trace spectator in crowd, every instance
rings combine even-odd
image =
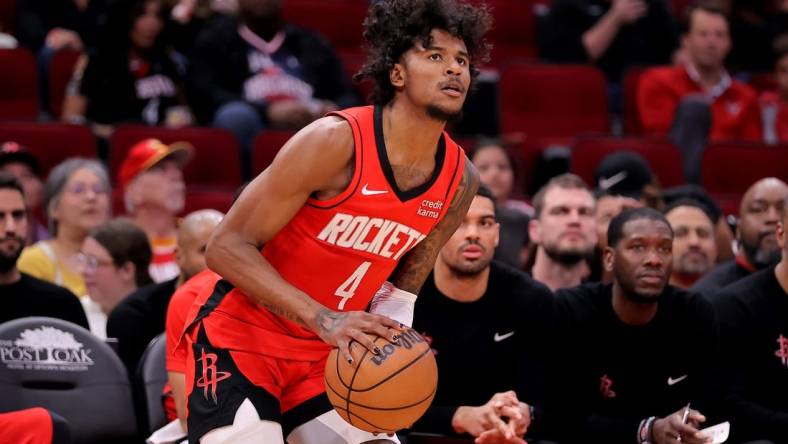
[[[328,42],[314,32],[286,23],[281,14],[281,0],[238,0],[238,17],[222,17],[209,24],[198,37],[191,57],[190,78],[195,112],[201,122],[229,129],[234,133],[242,146],[246,166],[251,158],[250,151],[254,136],[265,128],[299,129],[327,112],[353,105],[357,100],[339,60]]]
[[[686,52],[686,62],[672,67],[653,68],[644,73],[639,82],[637,93],[637,109],[644,132],[670,135],[682,152],[684,160],[683,171],[688,183],[699,183],[702,156],[708,140],[740,139],[758,141],[762,139],[760,114],[756,94],[749,86],[731,78],[723,64],[731,46],[728,22],[723,10],[714,4],[701,2],[688,7],[683,42]]]
[[[440,251],[432,274],[427,279],[417,299],[413,327],[428,340],[438,362],[439,374],[436,397],[424,416],[412,427],[413,431],[453,435],[464,434],[496,442],[493,438],[512,440],[521,437],[527,430],[529,439],[538,431],[537,419],[541,412],[549,339],[553,334],[554,304],[552,293],[545,287],[524,273],[492,259],[499,235],[494,196],[486,186],[481,185],[462,224]]]
[[[18,259],[24,247],[24,237],[27,232],[28,215],[26,208],[22,185],[9,173],[0,171],[0,237],[0,288],[0,292],[3,296],[3,308],[0,312],[0,323],[29,316],[44,316],[62,319],[87,328],[88,324],[84,313],[77,299],[66,289],[38,279],[19,271],[16,265]]]
[[[643,204],[635,198],[626,195],[616,194],[610,191],[604,191],[598,190],[595,195],[596,201],[595,214],[598,245],[600,253],[607,245],[607,230],[612,219],[623,211],[630,209],[643,207]]]
[[[643,156],[633,151],[622,150],[610,154],[603,158],[594,171],[594,182],[599,193],[628,197],[640,201],[641,205],[660,210],[664,204],[661,190],[658,181],[649,164]]]
[[[161,0],[117,0],[110,8],[99,45],[93,54],[77,63],[71,83],[68,89],[63,109],[63,119],[69,122],[92,122],[97,135],[107,137],[115,125],[128,122],[142,123],[150,125],[183,126],[191,123],[191,115],[187,107],[181,86],[185,69],[177,63],[164,38],[164,11]]]
[[[39,241],[49,239],[49,231],[37,220],[35,215],[42,213],[43,185],[39,176],[40,172],[40,166],[37,158],[22,145],[11,141],[0,144],[0,171],[6,171],[14,175],[22,185],[24,190],[26,203],[28,207],[28,232],[26,238],[26,244],[31,245]]]
[[[54,167],[50,173],[44,188],[44,208],[52,238],[37,243],[24,250],[18,264],[20,270],[35,277],[65,287],[79,297],[86,295],[86,287],[80,271],[78,257],[82,243],[90,230],[106,222],[110,217],[110,183],[105,167],[97,161],[79,158],[71,158]]]
[[[712,216],[704,205],[696,201],[686,199],[674,202],[665,209],[664,214],[674,233],[673,252],[673,270],[670,280],[670,284],[676,287],[684,289],[689,288],[714,267],[717,254]]]
[[[165,330],[165,322],[168,305],[173,294],[177,288],[206,267],[204,255],[206,246],[211,234],[224,215],[216,210],[199,210],[185,217],[178,229],[176,259],[180,269],[180,275],[172,279],[156,284],[148,285],[140,288],[121,301],[110,313],[107,323],[107,335],[118,340],[118,354],[131,374],[135,372],[138,362],[150,341]]]
[[[171,0],[167,2],[172,5],[168,27],[173,47],[177,51],[182,54],[191,54],[194,43],[200,31],[209,23],[218,17],[237,14],[238,4],[237,0]]]
[[[747,190],[742,199],[739,212],[740,216],[736,230],[737,254],[735,258],[720,264],[695,284],[692,289],[706,294],[710,294],[758,270],[772,266],[778,262],[781,254],[776,238],[776,230],[785,199],[788,195],[788,185],[777,178],[765,178],[758,181]]]
[[[610,82],[620,84],[627,69],[637,66],[667,64],[678,44],[678,27],[668,3],[662,0],[554,0],[551,6],[547,21],[540,36],[541,56],[555,62],[593,63],[603,70]]]
[[[732,284],[715,295],[713,299],[720,323],[723,357],[727,372],[725,380],[729,382],[726,392],[730,413],[735,425],[732,429],[736,442],[752,440],[769,440],[774,443],[788,442],[788,400],[785,396],[788,391],[788,232],[788,199],[783,206],[781,222],[777,232],[778,241],[782,249],[782,259],[776,266],[761,270]]]
[[[774,144],[779,143],[788,143],[788,34],[775,43],[777,55],[774,71],[777,87],[776,91],[766,91],[761,94],[760,99],[764,128],[764,140],[768,143]]]
[[[85,239],[81,249],[82,270],[89,295],[81,299],[93,334],[102,339],[107,339],[106,330],[107,316],[121,301],[138,288],[152,283],[148,270],[152,254],[146,235],[130,220],[120,217],[93,229]]]
[[[597,242],[595,220],[594,216],[595,204],[594,196],[581,178],[572,174],[563,174],[552,179],[538,191],[533,200],[535,214],[529,225],[530,237],[537,247],[531,273],[534,279],[544,284],[553,291],[578,285],[589,276],[590,269],[587,261],[593,254]]]
[[[712,405],[715,384],[713,377],[717,339],[713,308],[701,295],[687,293],[668,284],[671,272],[673,233],[663,214],[649,208],[625,210],[611,221],[608,231],[608,245],[604,253],[604,266],[615,276],[611,284],[596,283],[559,291],[556,295],[561,333],[555,348],[562,351],[563,358],[557,367],[555,392],[547,408],[551,410],[553,401],[561,413],[561,430],[566,436],[559,442],[654,443],[703,442],[696,434],[705,418],[698,410],[706,410]],[[683,422],[682,414],[689,401],[693,407]]]
[[[92,50],[101,38],[101,26],[105,19],[108,0],[18,0],[18,5],[16,33],[19,43],[37,54],[38,62],[38,73],[39,101],[41,109],[48,117],[50,96],[49,83],[49,65],[55,53],[62,50],[86,51]]]
[[[68,421],[59,415],[41,407],[36,407],[27,409],[0,413],[0,442],[11,443],[38,444],[71,444],[73,440]]]
[[[167,145],[156,139],[145,139],[133,146],[121,164],[118,175],[118,183],[124,194],[124,202],[127,213],[148,236],[153,250],[153,259],[149,273],[155,282],[162,282],[175,278],[179,273],[175,254],[177,245],[176,226],[177,215],[183,210],[185,202],[185,187],[182,170],[192,157],[193,149],[188,143],[180,142]]]
[[[528,234],[528,225],[533,209],[523,201],[513,198],[516,179],[515,162],[501,142],[493,140],[481,140],[473,150],[471,160],[478,169],[481,181],[490,189],[495,199],[496,207],[496,218],[500,226],[500,241],[495,251],[495,259],[501,261],[518,268],[522,268],[527,258],[529,241]]]
[[[717,253],[716,263],[720,263],[726,261],[734,257],[733,246],[735,237],[732,228],[716,200],[711,197],[702,186],[691,184],[685,184],[664,190],[663,195],[666,205],[668,206],[677,201],[686,199],[693,200],[701,204],[712,218],[715,230],[715,241]]]

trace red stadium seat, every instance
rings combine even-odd
[[[183,213],[184,215],[197,210],[206,209],[214,209],[226,213],[232,205],[233,198],[236,190],[223,189],[225,190],[207,189],[204,187],[188,187],[186,195],[185,206]]]
[[[501,111],[501,132],[524,132],[529,139],[571,137],[581,133],[608,133],[610,126],[605,78],[600,70],[590,66],[564,65],[515,64],[507,66],[501,73],[499,92]]]
[[[637,138],[631,137],[619,138],[603,136],[587,136],[578,138],[573,144],[572,151],[571,171],[583,178],[591,186],[596,187],[593,178],[596,167],[607,155],[619,151],[631,151],[639,154],[644,157],[664,188],[683,184],[684,180],[681,167],[682,163],[682,157],[679,151],[668,141],[662,138]]]
[[[738,214],[738,205],[743,194],[753,183],[762,178],[769,177],[776,177],[788,183],[788,145],[774,146],[754,143],[732,142],[719,142],[710,144],[703,156],[702,183],[708,192],[720,202],[723,209],[727,214]]]
[[[623,114],[624,132],[629,135],[638,135],[642,134],[642,130],[637,104],[637,90],[639,81],[646,68],[639,67],[630,69],[625,73],[623,84]]]
[[[493,27],[486,37],[493,45],[490,62],[492,66],[500,67],[506,63],[536,59],[538,55],[538,48],[536,38],[536,19],[538,14],[546,11],[548,1],[540,0],[474,0],[474,3],[484,3],[490,6],[493,18]]]
[[[367,12],[369,4],[367,0],[290,0],[283,3],[283,15],[286,20],[300,26],[320,33],[327,38],[339,55],[343,56],[363,54],[363,29],[362,24]]]
[[[13,35],[15,26],[14,20],[16,16],[16,6],[17,0],[0,0],[0,31],[6,33]]]
[[[293,132],[283,131],[264,131],[257,136],[254,142],[253,163],[253,173],[257,174],[261,172],[270,165],[279,150],[294,134]]]
[[[38,105],[37,76],[35,57],[29,50],[22,48],[15,49],[0,49],[0,91],[0,119],[35,120],[39,114]]]
[[[241,165],[239,149],[237,142],[233,135],[226,130],[214,128],[187,128],[175,129],[141,126],[121,126],[112,135],[110,141],[110,167],[113,179],[117,176],[117,171],[121,163],[132,146],[139,141],[146,138],[156,138],[166,143],[172,143],[178,141],[186,141],[192,144],[195,150],[194,157],[184,171],[184,175],[187,185],[195,185],[221,187],[233,190],[241,184]]]
[[[42,168],[42,177],[46,176],[50,169],[67,158],[78,157],[95,158],[97,154],[96,140],[88,127],[77,125],[53,123],[3,122],[0,125],[0,142],[14,141],[26,146],[38,159]]]
[[[49,73],[50,103],[50,110],[53,116],[57,119],[62,113],[62,108],[65,96],[67,86],[73,75],[74,68],[79,58],[82,54],[81,52],[72,50],[61,50],[54,55],[50,63]]]

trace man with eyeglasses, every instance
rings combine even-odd
[[[51,284],[20,272],[15,264],[24,247],[28,224],[28,219],[22,185],[10,173],[0,171],[0,292],[3,308],[0,312],[0,323],[20,318],[34,316],[44,316],[62,319],[87,328],[88,324],[85,314],[77,298],[65,288]]]

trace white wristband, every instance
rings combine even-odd
[[[412,326],[415,303],[417,296],[409,292],[397,288],[391,283],[386,281],[374,296],[370,304],[370,313],[386,316],[409,327]]]

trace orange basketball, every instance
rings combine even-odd
[[[406,327],[397,342],[389,342],[386,338],[370,335],[381,351],[376,355],[355,343],[351,349],[354,361],[352,365],[340,357],[337,349],[332,350],[327,360],[325,372],[325,382],[327,395],[334,408],[347,422],[360,429],[375,433],[390,433],[409,427],[422,416],[432,402],[437,386],[437,365],[429,344],[414,330]]]

